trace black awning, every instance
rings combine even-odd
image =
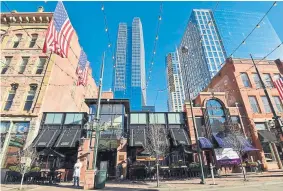
[[[44,149],[43,150],[38,152],[39,155],[44,156],[57,156],[61,158],[65,158],[65,155],[62,154],[52,149],[48,148]]]
[[[191,145],[191,143],[185,130],[186,129],[180,128],[170,128],[170,134],[172,139],[173,137],[173,143],[175,146],[182,145]]]
[[[76,147],[78,144],[80,140],[81,136],[81,129],[64,129],[62,132],[55,145],[55,147]]]
[[[144,128],[131,128],[130,131],[130,146],[144,146],[146,143],[146,133]]]
[[[260,139],[262,142],[277,142],[277,139],[275,133],[267,130],[258,130],[258,134],[261,136]]]
[[[59,136],[61,132],[61,130],[59,129],[43,129],[38,135],[35,140],[33,144],[34,147],[43,148],[41,147],[45,148],[44,147],[48,148],[52,147]]]

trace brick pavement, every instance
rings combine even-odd
[[[120,182],[108,181],[104,190],[126,191],[157,190],[163,191],[200,190],[209,190],[238,187],[237,188],[243,187],[243,188],[262,185],[263,187],[270,184],[270,185],[279,183],[283,183],[283,171],[277,171],[273,172],[267,172],[260,174],[249,173],[247,177],[248,181],[244,182],[241,174],[234,174],[227,176],[223,176],[220,178],[215,178],[216,185],[212,185],[212,178],[206,178],[206,184],[204,185],[199,184],[199,179],[182,180],[162,181],[160,183],[160,188],[156,189],[156,182],[146,181],[147,182],[139,181],[134,182],[130,181],[124,181]],[[60,185],[56,186],[29,185],[24,185],[25,190],[48,191],[56,191],[60,189],[60,191],[66,191],[77,190],[71,186],[71,183],[61,183]],[[15,191],[20,185],[1,185],[1,191]]]

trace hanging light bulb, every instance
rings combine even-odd
[[[115,56],[113,56],[112,59],[115,60]]]
[[[109,31],[108,30],[108,28],[105,28],[105,32]]]
[[[159,15],[159,21],[163,20],[162,19],[161,15],[160,17]]]
[[[156,53],[154,50],[153,54],[155,55]]]
[[[155,62],[150,63],[153,65],[154,63]]]
[[[242,43],[242,44],[246,44],[245,39]]]
[[[273,6],[275,6],[273,7],[277,6],[277,2],[274,2]]]
[[[156,40],[158,40],[158,36],[156,36]]]
[[[110,42],[108,45],[109,49],[111,46]]]
[[[258,24],[255,26],[258,28],[260,28],[260,25]]]
[[[101,10],[104,11],[104,6],[103,7],[102,5]]]
[[[212,24],[210,20],[208,23],[208,25],[211,25]]]

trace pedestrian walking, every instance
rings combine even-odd
[[[82,164],[78,158],[76,165],[75,163],[74,167],[74,171],[73,175],[74,181],[74,186],[79,187],[80,177],[80,172],[82,165]]]

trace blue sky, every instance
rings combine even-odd
[[[157,90],[166,88],[165,59],[166,54],[175,50],[175,46],[179,44],[192,9],[196,8],[213,9],[217,2],[213,1],[208,2],[203,1],[199,2],[163,2],[163,14],[161,23],[159,37],[156,54],[155,62],[152,73],[153,73],[147,92],[147,101],[148,105],[156,105],[157,111],[167,111],[167,91],[158,93],[158,98],[155,103]],[[88,56],[88,59],[92,64],[94,78],[98,81],[99,72],[103,50],[106,50],[107,57],[106,60],[104,84],[103,90],[110,90],[112,82],[112,74],[113,64],[111,60],[111,51],[107,49],[108,39],[105,32],[104,19],[101,9],[101,2],[64,2],[65,7],[69,15],[71,21],[75,29],[78,34],[80,43]],[[143,28],[146,59],[146,67],[148,72],[151,57],[153,49],[159,11],[160,2],[105,2],[104,4],[108,22],[110,35],[112,43],[116,43],[117,30],[119,22],[126,22],[130,24],[134,17],[140,17],[142,22]],[[220,2],[217,9],[218,10],[224,9],[247,12],[266,12],[273,2]],[[44,1],[36,2],[6,2],[11,10],[16,10],[19,12],[31,12],[36,11],[38,6],[44,6],[45,12],[51,12],[55,10],[56,2]],[[277,4],[268,15],[270,21],[281,40],[283,40],[283,2],[278,2]],[[1,1],[1,12],[6,12],[8,11]]]

